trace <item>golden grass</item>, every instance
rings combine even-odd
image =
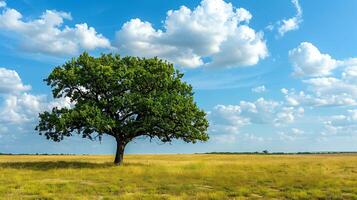
[[[343,155],[337,155],[129,155],[125,156],[125,165],[117,167],[111,164],[113,157],[109,156],[0,156],[0,199],[142,199],[278,199],[357,199],[357,154]]]

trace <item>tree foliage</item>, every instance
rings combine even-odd
[[[182,81],[183,74],[176,70],[172,64],[157,58],[120,57],[119,55],[103,54],[97,58],[91,56],[84,52],[83,54],[62,65],[55,68],[45,81],[51,87],[54,98],[69,98],[74,105],[70,108],[53,108],[51,112],[44,112],[39,115],[40,120],[36,130],[50,140],[58,142],[76,133],[93,140],[96,136],[100,139],[105,134],[113,136],[119,145],[115,163],[121,164],[124,146],[138,136],[146,136],[151,139],[156,138],[164,142],[170,142],[174,139],[181,139],[187,142],[208,141],[207,129],[208,125],[205,112],[199,108],[194,101],[192,87],[188,84]]]

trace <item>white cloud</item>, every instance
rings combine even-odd
[[[274,25],[272,24],[270,24],[266,26],[265,29],[269,31],[273,31],[274,29]]]
[[[9,93],[15,93],[29,90],[32,88],[28,85],[24,85],[21,80],[17,72],[13,70],[5,69],[7,68],[1,68],[0,66],[0,94]]]
[[[69,108],[73,107],[75,103],[71,101],[69,97],[65,97],[63,98],[58,98],[51,101],[47,103],[46,102],[46,106],[45,109],[50,110],[55,107],[60,108],[58,109],[63,108]]]
[[[344,70],[341,75],[341,79],[346,83],[351,84],[355,84],[356,86],[357,82],[357,61],[355,65],[353,62],[351,66],[347,66]]]
[[[0,123],[11,124],[20,124],[33,121],[38,114],[41,110],[41,107],[44,102],[43,97],[44,96],[37,96],[26,93],[22,93],[24,94],[14,95],[7,95],[4,99],[4,105],[0,107]]]
[[[293,75],[298,76],[322,76],[329,75],[333,69],[337,67],[339,62],[331,57],[330,55],[326,54],[322,54],[313,44],[306,42],[302,42],[299,46],[289,51],[289,57],[292,64],[294,68]]]
[[[357,86],[356,84],[352,84],[340,79],[332,77],[323,77],[319,78],[314,78],[302,81],[308,84],[315,93],[319,96],[343,96],[348,97],[351,99],[357,99]]]
[[[8,6],[7,5],[5,1],[0,1],[0,8]]]
[[[305,133],[306,132],[302,130],[297,128],[291,128],[290,130],[282,131],[281,131],[277,133],[279,137],[280,140],[287,141],[295,141],[296,139],[300,139],[304,137]]]
[[[357,58],[350,58],[342,60],[333,59],[329,54],[322,54],[312,43],[303,42],[296,48],[290,51],[289,52],[289,56],[293,66],[293,74],[305,78],[301,81],[307,86],[307,92],[303,91],[297,92],[293,89],[289,91],[286,89],[282,89],[286,102],[292,106],[302,105],[319,106],[346,106],[357,105]],[[339,70],[333,70],[339,67]]]
[[[297,128],[292,128],[291,131],[293,135],[301,135],[305,133],[306,132]]]
[[[356,109],[346,110],[348,111],[344,114],[336,115],[325,117],[324,122],[325,126],[323,127],[325,128],[321,134],[321,135],[325,136],[330,135],[352,135],[357,134],[357,111]]]
[[[302,10],[298,0],[292,0],[292,2],[296,10],[296,14],[294,17],[287,19],[285,19],[277,23],[279,24],[278,31],[280,35],[281,36],[282,36],[287,32],[299,29],[299,25],[302,21]]]
[[[5,127],[7,127],[3,124],[19,124],[33,120],[34,117],[37,117],[38,112],[41,110],[42,105],[41,105],[44,100],[44,96],[38,96],[27,93],[31,88],[29,85],[24,85],[20,77],[16,71],[4,68],[0,68],[0,96],[3,100],[3,105],[0,105],[0,123]]]
[[[289,92],[288,89],[284,88],[282,88],[281,91],[283,94],[287,94]]]
[[[223,134],[238,134],[241,127],[242,127],[250,123],[249,119],[243,116],[241,116],[242,110],[242,108],[238,105],[219,105],[215,106],[212,112],[210,112],[209,116],[210,120],[212,123],[210,129],[210,131],[216,134],[222,135]]]
[[[329,106],[346,106],[357,105],[356,97],[344,92],[340,93],[337,85],[335,90],[335,86],[323,88],[315,87],[317,88],[310,87],[309,91],[313,94],[309,94],[303,91],[297,92],[293,89],[289,91],[285,94],[285,98],[287,105],[294,106],[310,106],[314,107]],[[344,88],[339,88],[342,89]]]
[[[261,93],[266,92],[266,87],[263,85],[256,87],[251,89],[252,92],[257,93]]]
[[[116,45],[121,53],[132,55],[149,57],[156,56],[166,59],[181,66],[188,67],[196,67],[200,66],[213,67],[225,67],[248,66],[256,64],[262,59],[267,58],[268,53],[262,33],[255,31],[247,25],[252,17],[248,11],[242,8],[235,9],[231,3],[227,3],[222,0],[203,0],[193,11],[183,5],[177,10],[172,10],[168,11],[167,16],[164,22],[164,30],[155,30],[150,22],[145,22],[139,19],[133,19],[125,23],[122,27],[116,34]],[[208,61],[204,60],[209,57]]]
[[[65,107],[71,107],[73,104],[66,98],[57,99],[53,100],[49,100],[45,95],[35,95],[27,93],[22,93],[18,94],[9,94],[4,96],[3,99],[4,100],[3,105],[0,105],[0,124],[18,124],[20,125],[28,123],[33,123],[37,118],[39,113],[46,110],[50,110],[54,107],[62,108]]]
[[[53,100],[49,100],[45,95],[34,95],[27,92],[32,88],[28,85],[24,85],[21,80],[21,79],[16,71],[4,68],[0,68],[0,99],[2,99],[2,105],[0,105],[0,126],[5,127],[5,128],[10,125],[16,124],[21,126],[25,126],[29,123],[34,123],[38,116],[38,113],[43,111],[52,109],[54,107],[69,107],[73,105],[67,98]]]
[[[307,42],[302,42],[299,46],[289,51],[289,58],[293,67],[293,75],[300,77],[312,77],[327,76],[332,74],[332,71],[338,67],[342,67],[346,68],[345,71],[344,76],[348,76],[351,75],[355,76],[357,63],[357,58],[350,58],[342,60],[338,60],[333,58],[328,54],[321,53],[319,49],[311,43]]]
[[[242,109],[242,116],[244,116],[248,118],[251,123],[258,124],[263,124],[272,123],[274,120],[276,114],[280,108],[280,106],[281,106],[279,102],[268,100],[263,99],[265,98],[260,98],[255,101],[256,102],[251,102],[241,101],[239,105]]]
[[[302,107],[294,108],[296,107],[282,107],[280,111],[276,114],[276,116],[274,120],[275,126],[280,126],[285,125],[285,124],[294,122],[297,117],[301,117],[304,113],[304,108]]]
[[[97,48],[111,48],[109,40],[102,35],[97,33],[93,27],[88,27],[87,23],[77,24],[73,27],[63,26],[64,20],[72,20],[70,13],[60,12],[53,10],[47,10],[37,19],[26,21],[24,21],[21,13],[14,9],[6,8],[0,15],[0,29],[14,35],[18,38],[20,46],[25,50],[32,53],[39,53],[57,55],[72,55],[77,53],[81,50],[93,50]]]
[[[304,113],[304,109],[301,107],[289,107],[280,102],[265,100],[264,98],[260,98],[253,102],[243,101],[236,105],[219,105],[215,106],[213,110],[209,113],[210,127],[210,131],[214,136],[216,138],[221,136],[226,139],[230,137],[229,135],[233,135],[235,137],[244,137],[244,135],[240,135],[243,129],[249,126],[258,125],[269,125],[273,127],[283,127],[294,122],[297,118],[301,117]],[[257,137],[253,138],[251,134],[248,138],[257,140],[262,142],[263,138]]]
[[[293,122],[296,118],[300,116],[304,113],[304,109],[301,107],[297,107],[299,108],[285,106],[283,103],[275,101],[267,100],[260,98],[253,102],[242,101],[237,105],[219,105],[215,106],[213,111],[211,112],[210,116],[213,120],[213,123],[228,125],[233,126],[238,128],[249,124],[275,124],[279,123],[279,125]]]

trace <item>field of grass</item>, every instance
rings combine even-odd
[[[346,155],[340,154],[338,155],[127,155],[123,166],[112,166],[112,156],[0,156],[0,199],[134,199],[271,199],[357,199],[357,154]]]

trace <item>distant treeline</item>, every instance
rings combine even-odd
[[[259,151],[253,152],[215,152],[197,153],[194,154],[240,154],[259,155],[288,155],[307,154],[357,154],[357,151],[331,151],[311,152],[269,152],[265,150],[266,151],[258,152]],[[55,155],[61,156],[70,155],[68,156],[81,155],[91,155],[89,154],[66,154],[62,153],[58,154],[40,153],[31,154],[19,153],[21,154],[5,153],[0,153],[0,155],[52,155],[57,156]]]
[[[290,152],[292,153],[284,152],[271,152],[265,151],[259,152],[255,151],[257,152],[212,152],[202,153],[205,154],[254,154],[273,155],[289,155],[306,154],[353,154],[357,153],[357,151],[330,151],[312,152]]]
[[[8,153],[0,153],[0,155],[56,155],[60,156],[67,155],[90,155],[88,154],[63,154],[65,153],[57,154],[42,153],[28,154],[22,153],[18,154]]]

